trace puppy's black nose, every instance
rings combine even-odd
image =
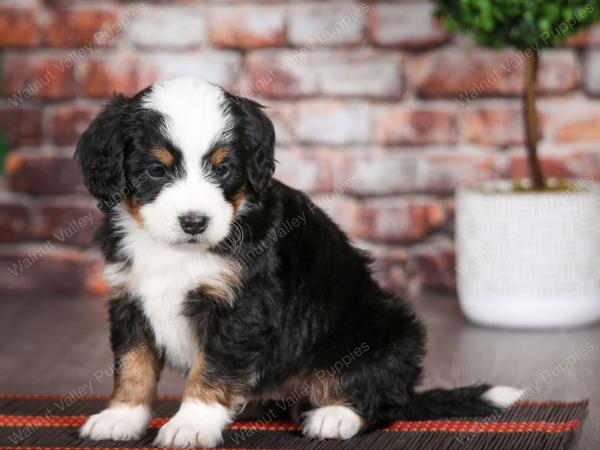
[[[209,220],[206,216],[196,213],[190,213],[183,215],[179,216],[179,221],[182,229],[185,233],[194,235],[204,232],[208,225]]]

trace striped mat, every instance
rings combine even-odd
[[[251,419],[232,423],[224,433],[223,448],[234,449],[246,448],[295,449],[411,449],[425,450],[456,449],[568,449],[585,414],[588,401],[567,403],[557,402],[522,402],[510,409],[499,414],[482,418],[395,422],[387,428],[356,437],[348,441],[336,441],[311,439],[301,436],[299,424],[277,418],[276,403],[264,408],[261,414]],[[156,418],[152,421],[146,435],[138,441],[119,442],[115,441],[93,441],[81,439],[77,431],[89,415],[101,411],[108,401],[103,397],[90,397],[51,395],[24,395],[0,394],[0,448],[44,448],[67,449],[150,448],[158,429],[177,409],[179,399],[163,397],[156,402],[155,409]]]

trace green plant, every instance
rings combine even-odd
[[[533,189],[542,190],[546,185],[537,154],[537,128],[536,94],[535,90],[539,66],[539,51],[544,48],[555,46],[600,18],[600,5],[597,0],[436,0],[436,14],[449,30],[463,32],[471,36],[478,44],[494,48],[513,47],[523,52],[525,57],[525,87],[524,98],[526,141],[528,157],[528,163]]]

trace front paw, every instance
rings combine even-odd
[[[358,434],[362,427],[362,418],[352,409],[348,407],[340,405],[332,405],[319,408],[306,413],[306,418],[303,424],[303,432],[306,436],[321,439],[348,439]]]
[[[165,447],[182,447],[186,448],[195,447],[215,447],[221,440],[222,431],[226,424],[232,420],[228,410],[224,406],[217,404],[207,404],[197,400],[186,400],[182,404],[180,409],[159,431],[154,443],[155,445]]]
[[[81,437],[96,440],[127,440],[138,439],[144,432],[151,418],[151,412],[150,408],[144,405],[130,406],[121,405],[108,408],[97,414],[90,416],[80,430]]]

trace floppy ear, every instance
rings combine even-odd
[[[123,194],[126,184],[124,169],[124,148],[123,117],[126,101],[124,96],[117,95],[112,100],[110,104],[99,114],[80,138],[76,146],[75,158],[79,163],[83,173],[84,183],[91,194],[99,200],[106,208],[119,202]]]
[[[236,96],[234,100],[239,106],[242,114],[239,118],[240,122],[239,124],[243,142],[247,153],[247,172],[249,181],[254,191],[260,195],[268,186],[275,169],[274,149],[275,141],[275,134],[273,124],[263,111],[263,106],[251,100]]]

